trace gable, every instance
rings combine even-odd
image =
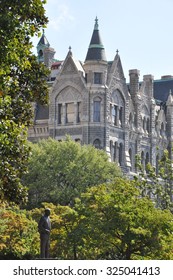
[[[61,74],[77,74],[78,72],[78,71],[74,62],[70,56],[64,63],[63,67],[62,68]]]
[[[120,80],[124,82],[125,80],[124,74],[121,62],[119,55],[116,55],[114,60],[112,64],[111,63],[111,67],[109,64],[108,82],[108,86],[109,85],[111,84],[113,79],[115,79]]]

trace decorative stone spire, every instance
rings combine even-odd
[[[92,36],[88,50],[85,62],[88,61],[94,60],[101,61],[107,61],[105,53],[105,50],[103,45],[101,39],[100,35],[99,30],[98,20],[96,16],[94,28]]]

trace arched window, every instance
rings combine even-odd
[[[74,124],[79,123],[81,122],[82,112],[82,97],[80,92],[79,92],[74,88],[70,86],[67,86],[57,95],[55,100],[56,104],[55,113],[58,126],[59,125],[70,124],[70,125]]]
[[[93,121],[96,122],[100,122],[101,108],[101,99],[98,97],[94,99],[93,108]]]
[[[101,147],[101,141],[99,139],[95,139],[93,143],[93,144],[95,148],[100,149]]]
[[[123,96],[121,92],[117,89],[116,90],[112,92],[111,97],[111,101],[110,99],[111,105],[111,121],[112,125],[113,125],[117,126],[122,127],[124,123],[124,116],[125,104]]]

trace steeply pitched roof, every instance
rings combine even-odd
[[[45,45],[47,47],[51,46],[50,45],[45,35],[44,31],[43,29],[43,33],[37,45],[37,46],[40,45]]]
[[[98,22],[98,20],[96,16],[95,23],[95,24],[93,32],[90,43],[87,54],[85,61],[94,60],[108,61],[106,59],[106,58],[104,46],[103,46],[99,31]]]

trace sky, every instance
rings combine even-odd
[[[140,79],[143,80],[143,75],[152,74],[155,79],[159,79],[164,75],[173,75],[173,0],[90,0],[86,1],[78,0],[48,0],[45,6],[46,14],[49,18],[49,22],[45,30],[45,34],[50,44],[56,51],[55,58],[59,60],[64,60],[68,52],[70,45],[75,58],[84,62],[93,31],[96,15],[98,19],[99,30],[103,44],[105,48],[106,56],[108,61],[112,61],[116,54],[116,50],[118,49],[127,83],[129,80],[129,69],[140,69]],[[35,48],[40,38],[35,37],[33,41]]]

